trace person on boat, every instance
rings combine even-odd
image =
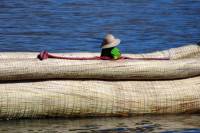
[[[109,58],[113,59],[117,60],[115,59],[120,59],[121,55],[121,52],[120,51],[116,46],[120,44],[120,39],[116,38],[111,34],[107,34],[104,39],[101,45],[102,50],[101,53],[101,57]]]
[[[62,59],[75,60],[94,60],[98,59],[109,60],[115,59],[113,60],[122,59],[128,59],[126,58],[130,59],[131,58],[125,57],[127,58],[121,56],[121,51],[115,46],[118,46],[120,43],[121,42],[120,39],[116,38],[111,34],[107,34],[103,40],[102,45],[101,43],[101,47],[102,49],[100,58],[98,57],[88,57],[90,58],[82,57],[78,58],[74,57],[63,57],[50,54],[46,51],[44,51],[40,52],[40,53],[37,57],[41,60],[47,59],[50,58]]]

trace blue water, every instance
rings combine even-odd
[[[122,118],[98,118],[66,119],[42,119],[28,120],[24,120],[0,121],[0,132],[3,133],[40,133],[152,133],[150,132],[157,133],[200,133],[200,128],[198,128],[200,125],[199,120],[200,122],[200,115],[192,115],[164,116],[160,116],[145,116],[125,118],[121,117]]]
[[[99,52],[100,48],[99,47],[103,37],[108,33],[111,33],[122,40],[122,42],[119,47],[123,53],[144,53],[176,47],[200,41],[200,0],[114,0],[31,0],[0,0],[0,51],[38,51],[47,50],[51,52]],[[165,121],[166,117],[159,117],[160,121],[156,122],[157,126],[149,127],[147,125],[139,124],[135,123],[135,118],[130,118],[128,122],[123,126],[118,126],[118,127],[111,125],[108,128],[109,123],[114,123],[118,124],[126,122],[126,119],[116,119],[106,120],[100,120],[97,118],[89,121],[89,124],[96,123],[101,121],[101,129],[103,126],[103,130],[96,128],[93,130],[86,126],[89,120],[79,120],[74,121],[68,120],[48,120],[40,121],[28,120],[1,122],[0,127],[0,131],[3,132],[19,131],[20,128],[24,132],[60,132],[65,130],[73,132],[65,124],[72,123],[71,126],[75,126],[78,129],[82,127],[89,132],[144,132],[159,131],[155,128],[164,128],[159,132],[168,133],[186,132],[193,133],[200,132],[200,115],[195,115],[187,122],[182,123],[180,127],[176,126],[181,123],[174,115],[172,120]],[[158,117],[149,119],[144,117],[142,118],[138,118],[138,121],[149,121],[154,124]],[[82,132],[79,130],[74,130],[74,132]],[[186,119],[183,115],[182,122]],[[166,125],[170,128],[165,129]],[[133,128],[132,122],[135,124]],[[170,124],[174,126],[169,127]],[[150,129],[155,129],[157,130],[148,130]]]
[[[149,52],[157,50],[161,50],[184,45],[188,43],[193,43],[200,40],[200,0],[133,0],[70,0],[1,0],[0,5],[0,51],[35,51],[48,50],[54,52],[75,52],[83,51],[96,52],[100,51],[99,46],[103,38],[106,33],[112,33],[117,37],[123,41],[119,47],[124,53],[134,53]]]

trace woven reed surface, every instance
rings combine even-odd
[[[54,59],[50,59],[42,61],[36,58],[36,53],[0,53],[0,81],[13,80],[19,80],[42,79],[95,79],[118,80],[139,80],[143,79],[147,80],[162,79],[176,79],[192,77],[200,75],[200,53],[200,49],[198,45],[189,45],[182,47],[153,53],[149,54],[137,55],[129,55],[129,57],[135,57],[140,58],[145,57],[149,58],[154,57],[166,57],[168,56],[173,59],[168,61],[164,60],[119,60],[115,61],[95,60],[70,60]],[[68,54],[69,57],[80,57],[81,55],[85,57],[94,55],[94,53],[79,53],[75,54]]]
[[[181,47],[175,48],[173,48],[168,50],[153,52],[154,53],[138,54],[123,54],[123,56],[126,56],[134,58],[166,58],[175,59],[192,58],[190,57],[200,56],[200,46],[196,44],[189,44]],[[38,54],[39,53],[31,52],[1,52],[0,55],[0,59],[19,59],[36,58]],[[89,57],[98,56],[101,54],[99,53],[54,53],[54,54],[62,56],[73,57]]]
[[[92,79],[115,80],[137,80],[144,79],[148,80],[159,79],[176,79],[192,77],[200,75],[200,62],[199,58],[190,58],[186,59],[177,60],[159,61],[145,61],[137,60],[139,61],[131,60],[105,61],[99,60],[89,60],[85,61],[81,60],[62,60],[52,59],[41,61],[37,59],[22,59],[0,60],[0,80],[13,80],[36,79]]]
[[[10,119],[25,118],[54,117],[73,117],[77,116],[81,117],[92,116],[123,116],[147,114],[196,113],[200,111],[200,63],[199,59],[200,55],[200,50],[198,45],[189,45],[182,47],[153,53],[137,55],[131,54],[124,55],[126,56],[139,58],[144,57],[150,58],[153,57],[170,57],[171,61],[152,61],[130,60],[105,61],[99,60],[93,60],[81,61],[49,59],[42,61],[36,59],[37,53],[0,53],[0,100],[0,118]],[[86,57],[97,56],[100,54],[94,53],[70,53],[66,54],[57,54],[59,55],[73,57]],[[54,79],[47,81],[21,81],[25,79]],[[108,79],[112,81],[94,80],[96,79]],[[148,81],[138,81],[141,79],[151,79]],[[21,80],[18,82],[8,81],[10,80]],[[64,78],[66,80],[57,80],[60,78]],[[87,78],[83,80],[77,78]],[[169,79],[167,80],[157,80],[159,79]],[[127,81],[119,81],[123,79]],[[185,79],[178,79],[180,78],[187,78]],[[5,82],[1,80],[7,80]]]
[[[23,83],[4,83],[0,84],[0,118],[26,118],[49,117],[71,117],[80,116],[78,117],[87,116],[124,116],[144,114],[161,114],[184,113],[192,113],[200,111],[200,77],[191,78],[171,81],[117,81],[113,82],[106,81],[82,80],[60,80],[46,81]]]

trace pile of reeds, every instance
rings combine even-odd
[[[194,113],[200,111],[200,47],[197,45],[190,45],[182,47],[148,54],[124,54],[133,58],[162,58],[167,57],[171,60],[118,60],[114,61],[102,60],[79,60],[81,61],[73,60],[51,59],[41,61],[36,58],[38,53],[0,53],[0,118],[12,119],[13,118],[27,118],[50,117],[63,117],[108,116],[125,116],[143,114],[161,114],[184,113]],[[70,53],[66,54],[57,54],[62,56],[75,57],[85,56],[83,57],[97,56],[97,53]]]

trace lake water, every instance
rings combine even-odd
[[[96,52],[101,51],[99,47],[102,40],[106,33],[112,33],[123,41],[119,47],[123,53],[143,53],[166,49],[200,41],[200,0],[156,0],[152,1],[148,0],[65,0],[1,0],[0,5],[0,51],[38,51],[47,50],[51,52]],[[0,132],[76,132],[145,132],[162,132],[166,133],[177,132],[200,132],[200,115],[191,115],[189,116],[172,116],[168,117],[164,116],[127,118],[109,118],[102,119],[98,118],[88,119],[64,120],[57,120],[53,119],[47,120],[34,120],[6,121],[0,121]]]
[[[0,121],[0,133],[26,133],[28,132],[33,133],[69,133],[67,132],[74,133],[147,133],[151,132],[156,133],[200,133],[200,115],[180,115],[172,116],[174,115],[168,116],[164,115],[162,116],[145,116],[126,118],[100,118],[68,119],[44,119],[28,120],[24,120]]]
[[[117,1],[109,0],[1,0],[0,5],[0,51],[40,51],[44,49],[55,52],[68,52],[81,51],[98,52],[100,43],[106,33],[112,33],[123,41],[120,46],[123,52],[134,53],[148,52],[176,47],[184,45],[188,43],[193,43],[200,40],[200,0],[156,0],[152,1],[148,0],[115,0]]]

